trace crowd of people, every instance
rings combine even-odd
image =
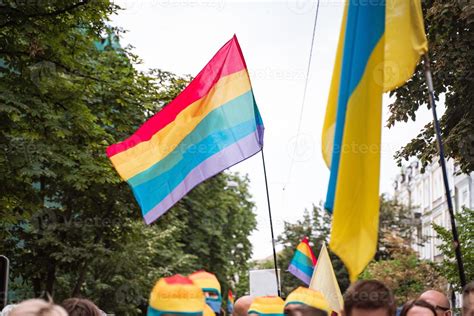
[[[214,274],[204,271],[198,271],[188,276],[176,275],[160,279],[155,285],[150,294],[147,316],[225,316],[226,312],[222,308],[222,301],[221,287]],[[408,301],[402,306],[397,307],[393,293],[389,288],[380,281],[372,280],[364,280],[352,284],[344,295],[344,306],[341,314],[345,316],[454,316],[453,309],[448,298],[445,294],[435,290],[427,290],[416,299]],[[299,316],[331,316],[335,314],[323,293],[304,287],[298,287],[284,299],[274,296],[253,297],[248,295],[238,298],[229,313],[233,316],[278,316],[282,315]],[[70,298],[57,305],[50,301],[39,299],[33,299],[25,301],[15,306],[8,306],[2,312],[0,316],[98,316],[108,315],[101,311],[92,301],[82,298]],[[463,288],[462,297],[462,307],[461,312],[463,316],[474,316],[474,280]]]

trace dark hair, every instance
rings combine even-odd
[[[403,305],[402,309],[400,313],[400,316],[406,316],[409,310],[416,306],[417,306],[429,309],[433,314],[435,316],[437,315],[435,307],[426,301],[425,300],[417,299],[418,300],[413,300],[409,301]]]
[[[390,316],[395,315],[395,311],[396,309],[394,297],[390,289],[381,282],[374,280],[366,280],[364,281],[358,281],[349,288],[344,295],[344,310],[346,315],[350,316],[353,309],[356,308],[368,310],[375,310],[381,308],[387,309],[387,315]]]
[[[69,315],[70,316],[101,316],[101,313],[98,307],[92,302],[90,300],[78,298],[70,298],[63,301],[61,305],[65,308]]]

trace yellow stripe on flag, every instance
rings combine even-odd
[[[322,293],[323,294],[331,309],[339,314],[343,311],[343,298],[341,293],[340,288],[335,275],[330,257],[325,244],[323,244],[318,258],[318,262],[313,273],[313,274],[309,288]]]

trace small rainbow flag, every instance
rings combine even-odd
[[[288,271],[309,286],[313,273],[315,265],[316,267],[317,260],[309,244],[308,238],[306,236],[300,243],[297,248],[288,268]]]
[[[232,313],[233,311],[234,303],[235,301],[234,296],[231,290],[229,290],[228,293],[227,305],[227,309],[228,313]]]
[[[264,128],[254,97],[245,61],[235,35],[231,40],[226,43],[187,87],[175,99],[142,125],[134,134],[124,141],[107,147],[107,155],[122,178],[129,183],[141,208],[145,222],[149,224],[156,220],[198,184],[226,169],[254,155],[262,149]]]

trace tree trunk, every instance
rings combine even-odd
[[[41,295],[41,280],[37,278],[35,278],[32,280],[34,295],[36,297],[40,297]],[[25,299],[27,299],[26,297]]]
[[[87,269],[87,261],[84,261],[79,271],[79,275],[71,296],[72,297],[78,297],[80,294],[81,288],[85,280]]]
[[[48,267],[47,277],[46,284],[46,291],[49,295],[53,296],[54,285],[55,281],[56,263],[52,262],[51,262]]]

